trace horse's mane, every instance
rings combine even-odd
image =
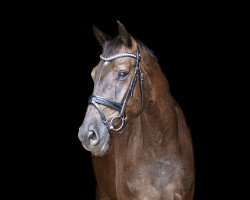
[[[157,63],[158,61],[158,60],[153,51],[146,46],[142,41],[138,40],[137,39],[137,43],[138,43],[141,50],[148,53]]]

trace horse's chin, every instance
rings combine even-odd
[[[93,156],[100,157],[106,154],[109,148],[109,143],[108,143],[104,145],[103,145],[101,149],[100,150],[95,152],[93,151],[91,152]]]

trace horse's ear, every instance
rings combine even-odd
[[[132,43],[132,38],[128,31],[127,31],[125,27],[121,22],[117,20],[119,32],[119,34],[123,42],[127,47],[131,47]]]
[[[94,25],[91,27],[93,28],[93,32],[97,40],[102,47],[104,46],[105,42],[111,39],[111,36],[108,35],[103,32],[98,28]]]

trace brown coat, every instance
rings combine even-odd
[[[119,30],[119,35],[114,39],[108,40],[106,35],[95,27],[95,34],[98,40],[103,47],[103,55],[110,55],[120,52],[126,52],[135,53],[138,44],[141,50],[141,66],[144,76],[143,90],[145,95],[144,102],[145,107],[141,111],[141,98],[139,84],[137,81],[133,97],[129,99],[126,109],[128,120],[125,129],[120,133],[115,132],[109,133],[103,123],[97,110],[91,105],[88,107],[84,121],[79,130],[79,138],[86,149],[92,152],[93,156],[93,165],[97,183],[97,199],[144,199],[189,200],[193,199],[195,183],[195,174],[193,150],[190,132],[181,109],[171,95],[169,89],[167,80],[156,59],[146,46],[132,38],[122,24],[118,22]],[[117,59],[110,62],[105,62],[101,61],[93,70],[92,75],[95,84],[93,94],[117,101],[122,102],[129,86],[134,70],[135,60],[127,57]],[[109,120],[113,116],[117,115],[117,111],[101,105],[100,107]],[[117,70],[126,70],[128,74],[127,78],[123,80],[116,79]],[[96,133],[95,137],[90,138],[89,135],[90,130]]]

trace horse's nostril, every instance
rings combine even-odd
[[[89,140],[95,140],[96,138],[96,133],[95,135],[94,131],[89,131]]]
[[[98,137],[96,133],[92,130],[91,129],[88,133],[88,139],[91,145],[93,145],[97,144],[98,140]]]

